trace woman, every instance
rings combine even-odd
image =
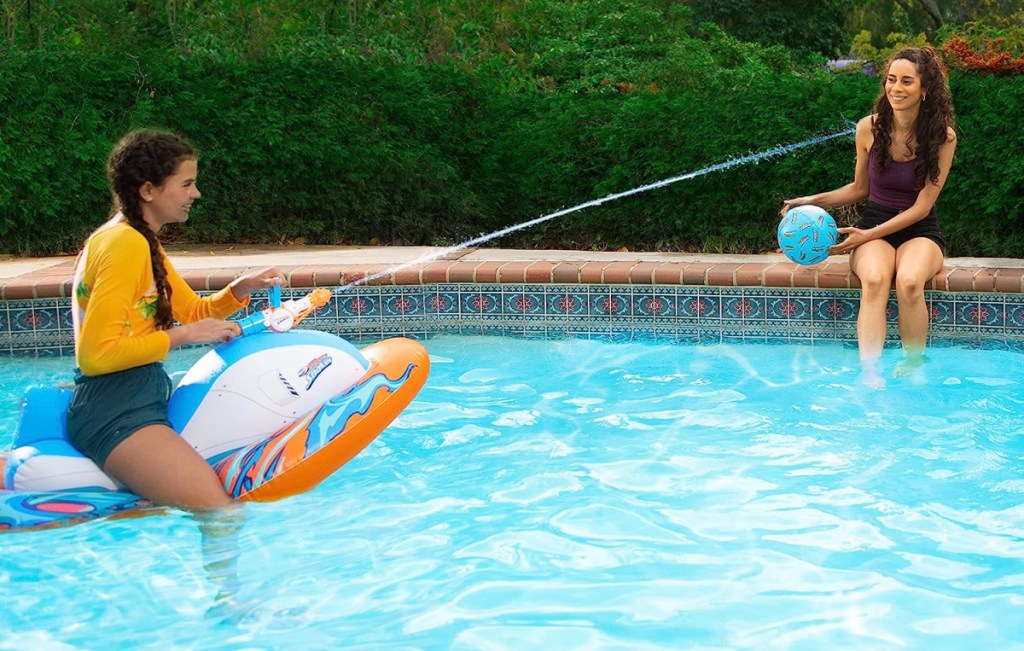
[[[838,229],[846,238],[831,249],[832,254],[850,253],[850,267],[860,280],[862,292],[857,322],[859,352],[865,383],[877,388],[885,387],[878,370],[886,333],[886,305],[894,279],[898,305],[898,326],[905,356],[895,375],[904,375],[922,364],[928,329],[928,316],[924,295],[925,284],[943,267],[945,243],[938,225],[934,205],[947,178],[956,145],[951,97],[946,80],[946,69],[930,47],[913,47],[895,53],[886,64],[883,91],[876,103],[874,113],[859,120],[856,130],[856,168],[853,182],[832,191],[785,200],[782,213],[798,205],[811,204],[826,208],[842,206],[868,200],[858,226]]]
[[[196,185],[197,154],[189,144],[174,134],[150,130],[129,132],[114,148],[108,160],[107,173],[114,200],[114,216],[88,238],[75,269],[73,322],[77,365],[76,386],[66,420],[70,443],[130,490],[156,503],[209,513],[233,504],[211,466],[172,429],[166,415],[172,384],[161,363],[170,350],[184,345],[228,341],[239,332],[236,325],[223,319],[248,304],[251,292],[285,283],[280,271],[270,268],[241,276],[215,295],[200,298],[175,271],[160,244],[157,233],[167,224],[186,222],[192,204],[201,196]],[[232,528],[213,516],[203,519],[206,546]],[[220,557],[207,563],[209,570],[230,582],[224,554],[211,550]]]

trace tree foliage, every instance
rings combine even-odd
[[[963,31],[963,25],[973,25],[1001,31],[1016,31],[1024,24],[1024,8],[1019,0],[855,0],[854,6],[847,16],[847,24],[854,35],[858,35],[862,43],[881,50],[891,45],[893,41],[902,38],[907,41],[918,39],[920,34],[931,43],[941,39],[942,32],[952,29]],[[870,36],[869,40],[862,36],[865,32]]]

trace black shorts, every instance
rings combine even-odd
[[[170,425],[167,415],[167,405],[173,384],[160,362],[150,364],[113,373],[95,376],[76,375],[75,390],[67,412],[67,427],[69,442],[82,453],[91,459],[102,469],[108,456],[118,444],[143,427],[155,424]]]
[[[922,237],[930,239],[936,243],[944,255],[946,247],[946,243],[938,224],[934,208],[923,219],[901,230],[881,238],[896,249],[911,239]],[[902,211],[877,204],[869,201],[856,228],[868,229],[881,224],[891,219]]]

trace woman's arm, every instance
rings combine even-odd
[[[869,192],[868,169],[869,152],[873,141],[873,135],[871,129],[872,116],[866,116],[858,122],[856,130],[856,161],[854,178],[852,182],[831,191],[786,200],[781,211],[783,215],[792,208],[802,205],[815,205],[822,208],[830,208],[843,206],[860,202],[867,198]]]

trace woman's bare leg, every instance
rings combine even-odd
[[[881,357],[886,335],[886,309],[895,271],[895,249],[883,240],[873,240],[856,248],[851,255],[851,270],[857,275],[861,285],[861,297],[857,320],[858,350],[865,382],[876,388],[884,387],[884,383],[878,372],[878,364]]]
[[[899,313],[898,319],[900,335],[906,360],[896,371],[897,376],[905,374],[921,364],[927,340],[929,320],[924,293],[925,284],[941,270],[944,260],[942,252],[936,243],[926,238],[915,238],[900,246],[896,254],[896,269],[895,276]]]

